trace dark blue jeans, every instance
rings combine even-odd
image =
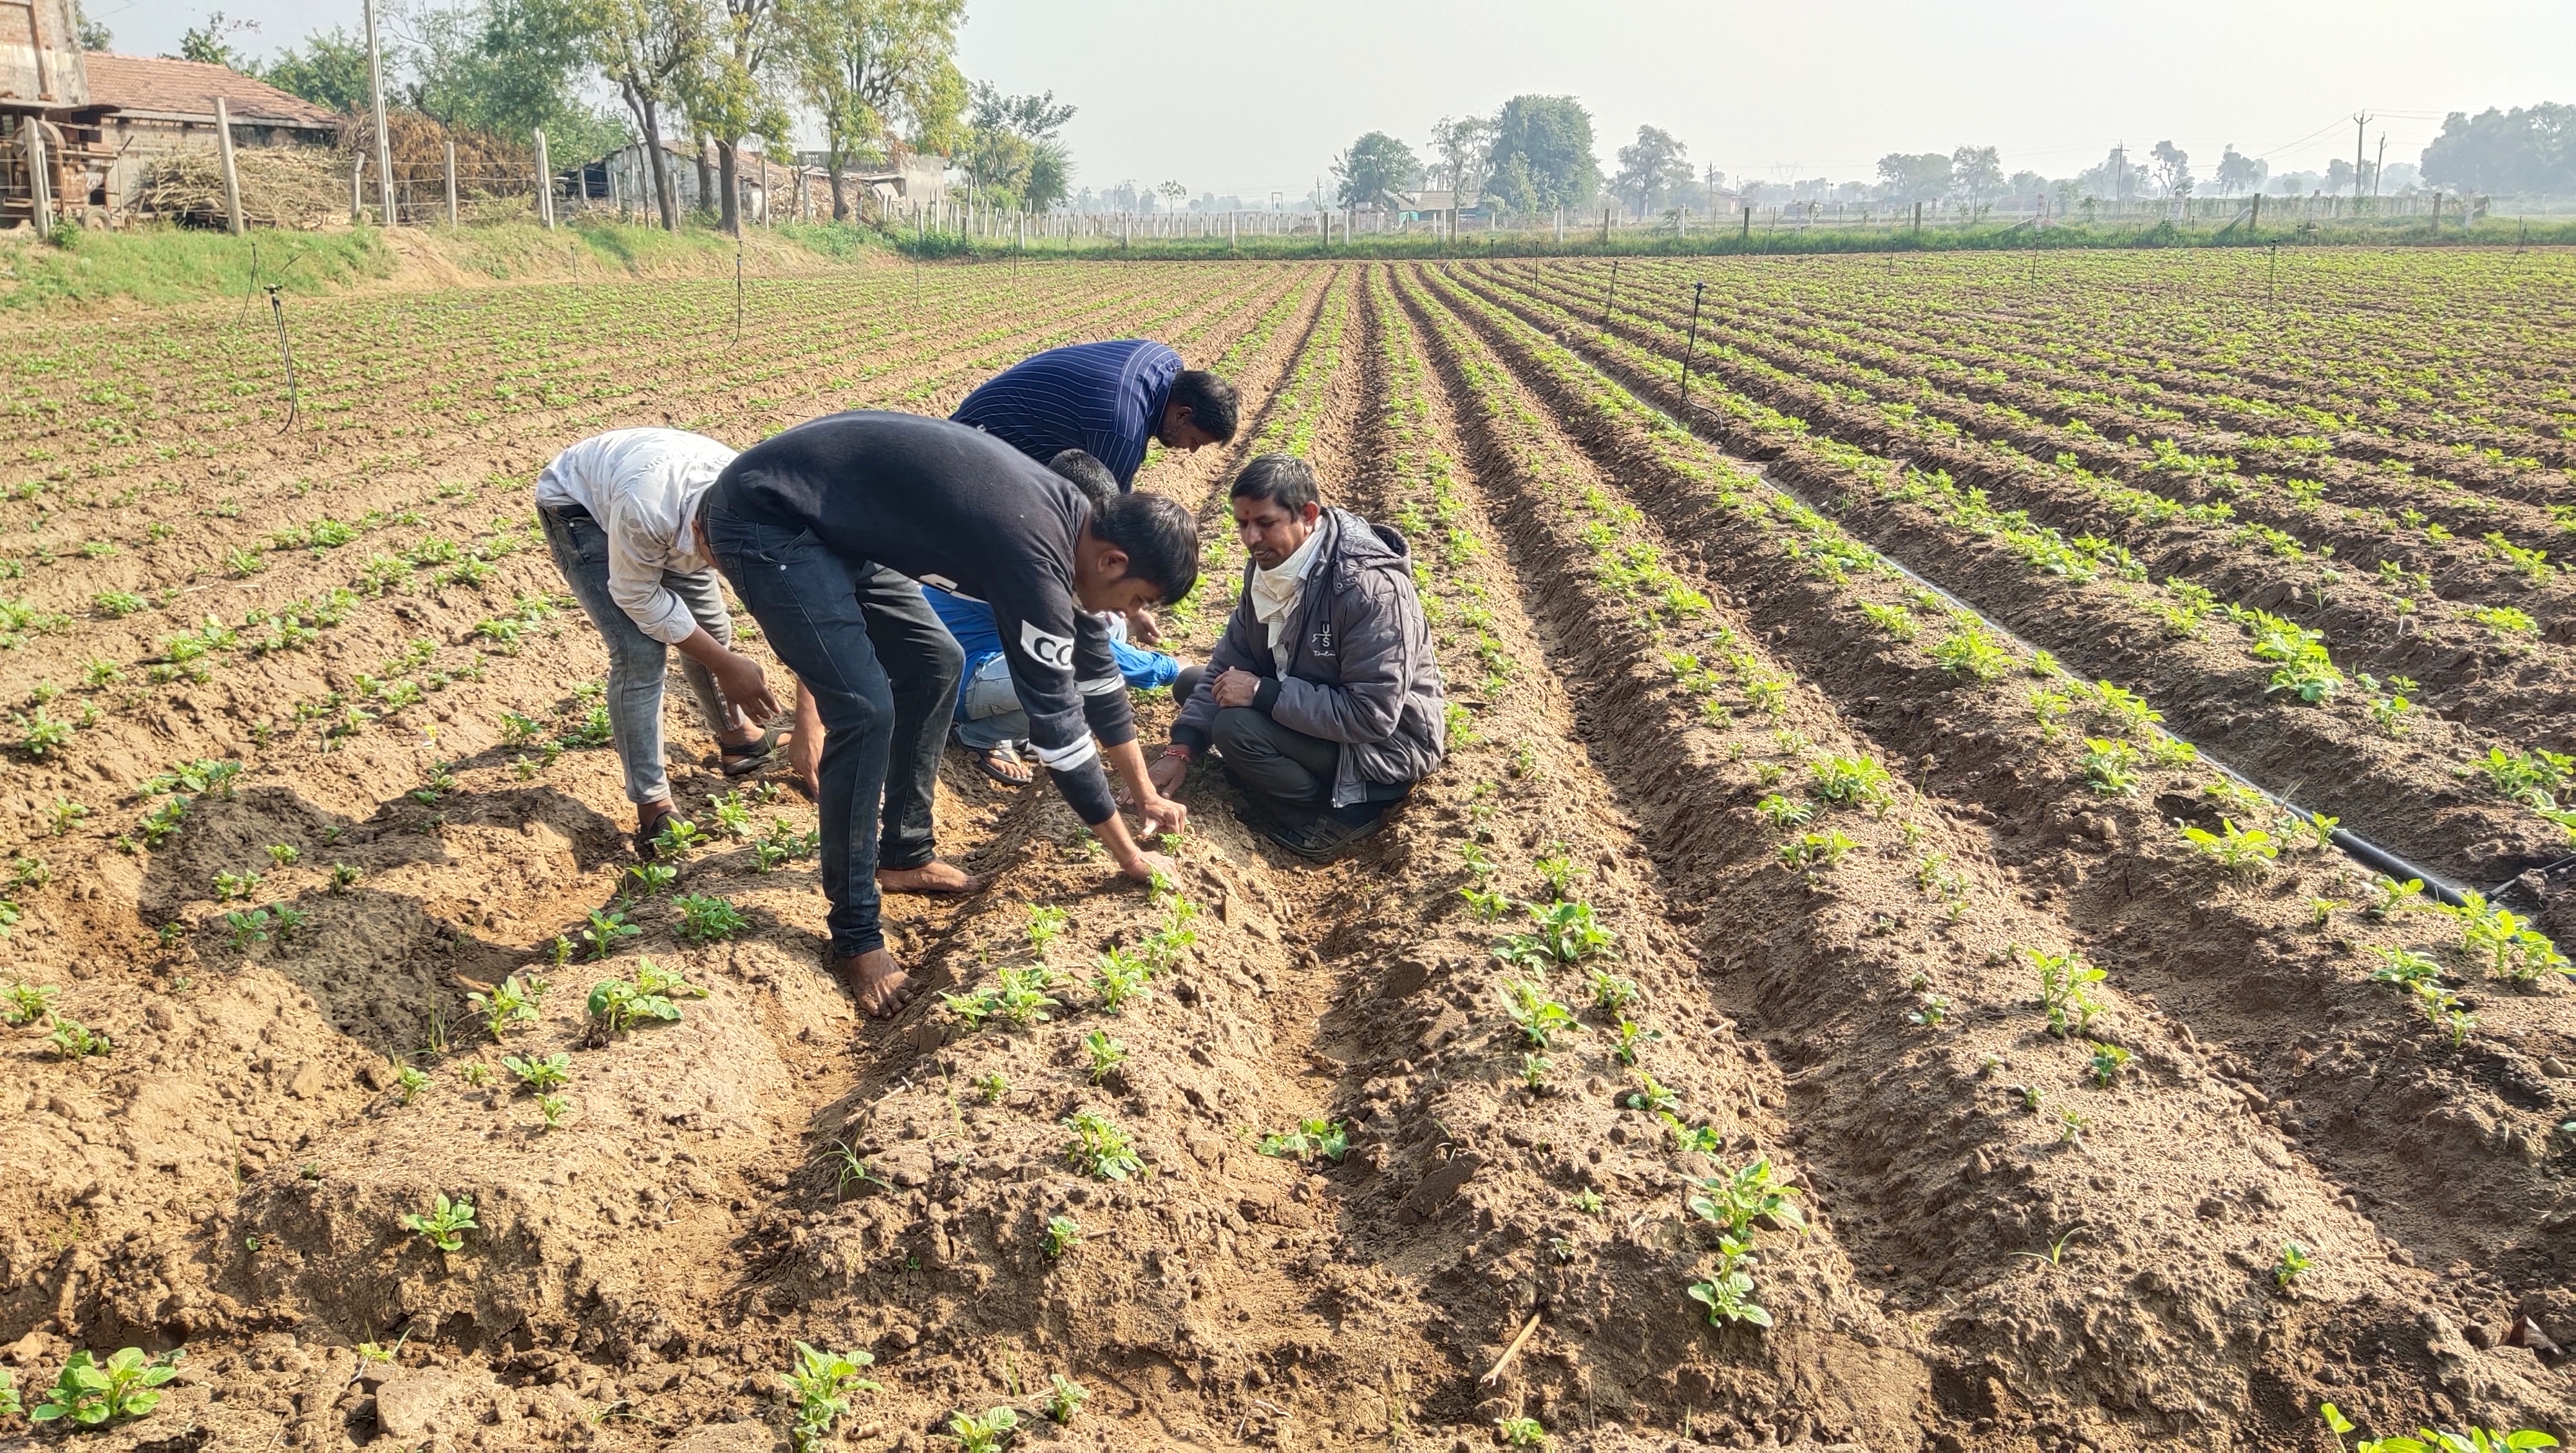
[[[913,581],[866,561],[844,561],[809,532],[745,519],[711,503],[703,518],[709,552],[779,658],[813,695],[828,734],[820,764],[821,876],[831,907],[829,920],[834,953],[846,956],[882,947],[876,871],[919,868],[935,856],[932,803],[963,654]]]

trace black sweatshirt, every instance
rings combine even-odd
[[[1116,811],[1099,763],[1099,746],[1121,746],[1137,736],[1126,693],[1103,623],[1079,607],[1074,594],[1075,548],[1091,510],[1078,488],[993,436],[946,420],[898,412],[853,411],[811,420],[755,444],[727,466],[710,495],[711,502],[743,518],[810,531],[834,553],[983,600],[992,606],[1017,696],[1029,719],[1032,745],[1069,805],[1089,824],[1103,823]]]

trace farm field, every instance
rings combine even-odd
[[[98,1447],[759,1449],[789,1444],[799,1346],[874,1359],[813,1447],[957,1448],[955,1418],[1012,1409],[1019,1442],[1098,1447],[1485,1447],[1514,1432],[1562,1447],[2328,1448],[2324,1401],[2372,1437],[2475,1424],[2576,1432],[2562,1346],[2576,1346],[2576,1006],[2559,941],[2575,930],[2576,596],[2562,562],[2576,526],[2576,257],[2549,250],[949,266],[780,282],[557,285],[290,300],[295,421],[270,317],[229,304],[0,326],[0,991],[0,1364],[31,1408],[75,1349],[185,1350],[160,1404]],[[1152,892],[1118,881],[1051,791],[1004,792],[952,755],[939,800],[943,850],[994,882],[964,902],[889,899],[890,944],[945,992],[873,1024],[823,972],[810,808],[792,792],[726,781],[674,721],[674,788],[703,836],[666,882],[631,873],[596,642],[546,559],[528,488],[554,450],[597,429],[666,421],[739,444],[842,407],[944,411],[996,369],[1053,343],[1143,333],[1238,383],[1246,422],[1227,449],[1151,459],[1139,483],[1200,509],[1209,573],[1168,627],[1203,657],[1241,570],[1224,483],[1255,452],[1303,453],[1339,502],[1407,535],[1452,703],[1450,758],[1366,852],[1319,871],[1271,854],[1195,776],[1180,880]],[[625,993],[652,1006],[617,1033],[585,1011]]]

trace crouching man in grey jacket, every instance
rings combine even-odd
[[[1183,672],[1174,687],[1181,708],[1168,747],[1149,773],[1158,792],[1174,792],[1192,761],[1215,755],[1270,840],[1313,861],[1327,860],[1377,830],[1387,809],[1439,764],[1444,748],[1445,714],[1437,662],[1401,534],[1341,509],[1321,507],[1312,469],[1294,455],[1268,454],[1250,461],[1229,491],[1237,529],[1251,559],[1236,606],[1207,666]]]

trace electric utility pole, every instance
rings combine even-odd
[[[389,228],[399,225],[383,95],[382,70],[377,35],[375,0],[365,0],[364,21],[370,77],[370,93],[377,155],[380,192],[384,224]]]
[[[2382,189],[2381,183],[2384,172],[2384,163],[2386,138],[2384,130],[2378,142],[2377,152],[2373,164],[2371,187],[2371,195],[2375,200],[2381,195]]]
[[[2356,153],[2354,161],[2354,196],[2357,205],[2361,197],[2362,171],[2366,141],[2366,125],[2373,118],[2368,112],[2357,112],[2354,117],[2356,125]]]

